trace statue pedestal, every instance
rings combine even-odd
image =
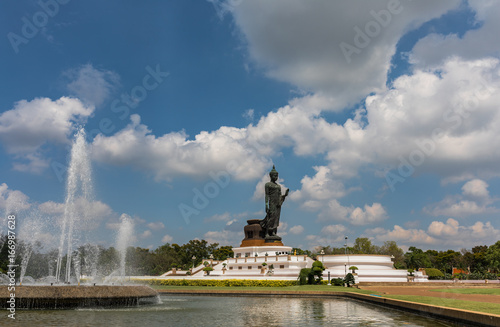
[[[260,260],[265,259],[267,252],[267,256],[276,256],[276,254],[280,255],[291,254],[293,247],[285,246],[280,242],[278,243],[263,243],[263,245],[251,246],[243,246],[236,248],[232,249],[234,253],[236,258],[241,258],[254,259],[256,254]]]
[[[281,237],[277,236],[272,236],[265,238],[264,237],[262,229],[260,225],[260,219],[251,219],[247,220],[247,224],[244,228],[245,237],[242,241],[240,247],[245,247],[268,246],[284,246],[281,240]],[[282,252],[281,250],[277,252]]]

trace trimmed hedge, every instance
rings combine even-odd
[[[444,273],[439,270],[435,268],[425,268],[425,272],[429,279],[430,280],[436,280],[444,278]]]
[[[197,286],[220,287],[236,286],[243,287],[279,287],[296,286],[298,281],[292,280],[241,280],[235,279],[213,280],[202,280],[170,279],[166,279],[162,280],[158,279],[152,279],[148,280],[141,280],[147,283],[153,285],[178,286]]]

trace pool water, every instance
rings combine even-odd
[[[6,310],[0,318],[0,326],[73,326],[83,327],[104,326],[108,327],[121,326],[127,327],[186,326],[303,326],[448,326],[459,326],[454,324],[352,300],[340,298],[329,298],[325,299],[313,298],[265,297],[230,297],[161,295],[161,302],[157,304],[126,308],[107,308],[64,310],[17,310],[16,315],[16,320],[8,319]]]

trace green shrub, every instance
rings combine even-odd
[[[311,272],[311,269],[309,268],[302,268],[299,274],[298,281],[299,285],[304,285],[308,283],[309,276]]]
[[[435,268],[425,268],[426,275],[429,277],[429,280],[435,280],[442,279],[444,278],[444,274],[439,270]]]
[[[355,284],[355,279],[353,274],[352,273],[348,273],[345,277],[344,280],[344,282],[349,288],[350,286]]]
[[[147,280],[137,280],[137,282],[141,282],[146,283],[153,285],[178,286],[196,286],[219,287],[237,286],[238,287],[281,287],[294,286],[298,283],[293,280],[241,280],[235,279],[213,280],[205,280],[201,279],[197,280],[193,279],[151,279]]]
[[[344,280],[340,278],[336,278],[331,280],[331,284],[334,286],[343,286],[344,284]]]
[[[320,261],[315,261],[312,265],[311,271],[312,275],[312,281],[313,281],[317,284],[319,284],[322,280],[322,274],[325,269],[325,268],[322,262]]]

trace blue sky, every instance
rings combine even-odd
[[[263,186],[274,163],[280,174],[280,183],[291,190],[282,211],[282,225],[278,231],[286,245],[311,249],[318,245],[343,246],[343,238],[369,237],[376,244],[394,240],[404,248],[458,249],[492,244],[500,239],[499,207],[500,181],[499,123],[500,53],[497,37],[500,4],[493,1],[339,1],[217,1],[39,1],[9,1],[0,3],[0,146],[0,209],[17,212],[20,232],[51,245],[57,242],[65,194],[65,171],[74,134],[80,125],[86,129],[90,150],[95,197],[87,204],[93,223],[81,228],[86,240],[112,246],[123,213],[135,221],[135,233],[130,245],[154,248],[166,242],[181,244],[195,238],[239,247],[245,220],[264,217]],[[4,218],[0,231],[7,230]]]

